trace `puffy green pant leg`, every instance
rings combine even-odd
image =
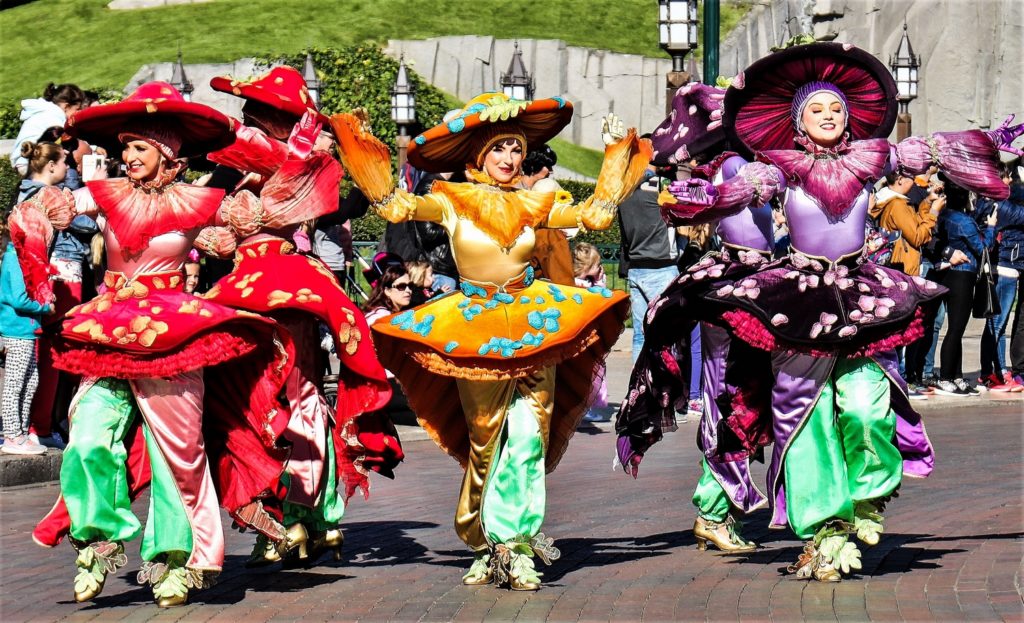
[[[345,506],[343,501],[337,492],[337,480],[335,451],[333,438],[329,433],[326,440],[328,449],[326,461],[327,473],[323,487],[315,508],[311,508],[285,501],[283,505],[284,522],[286,526],[290,526],[297,522],[321,532],[336,528],[343,518]],[[284,474],[281,479],[287,485],[288,475]]]
[[[142,542],[141,555],[144,560],[153,561],[159,554],[176,551],[184,552],[187,558],[192,551],[193,543],[191,524],[187,515],[176,484],[157,443],[153,440],[148,428],[144,423],[143,430],[149,455],[152,475],[148,516]]]
[[[127,452],[123,442],[137,411],[128,382],[111,379],[101,379],[85,392],[72,407],[73,414],[68,444],[63,454],[60,479],[61,492],[67,506],[71,522],[71,537],[81,541],[90,542],[99,540],[128,541],[138,536],[142,526],[131,510],[126,475]]]
[[[481,516],[485,534],[492,543],[505,543],[521,535],[529,539],[539,533],[544,517],[546,499],[544,453],[542,436],[534,411],[523,397],[516,390],[507,414],[495,461],[485,487],[482,501]]]
[[[699,516],[709,521],[722,522],[726,520],[731,506],[730,500],[724,490],[712,474],[706,459],[702,459],[702,474],[695,489],[691,502],[697,507]]]
[[[880,498],[889,495],[900,484],[902,461],[892,441],[895,430],[895,415],[889,407],[889,380],[875,363],[862,357],[854,360],[839,360],[831,377],[825,384],[817,402],[801,428],[795,435],[786,454],[784,469],[787,514],[790,526],[799,538],[810,538],[826,522],[833,519],[853,522],[855,501]]]

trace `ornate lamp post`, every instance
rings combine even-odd
[[[178,58],[172,69],[172,74],[170,82],[171,86],[178,90],[186,101],[191,101],[191,95],[194,91],[194,85],[186,76],[181,48],[179,43]]]
[[[511,99],[522,100],[532,100],[534,93],[534,83],[532,77],[526,69],[517,40],[514,44],[514,51],[507,72],[500,74],[500,83],[504,94]]]
[[[321,83],[316,74],[315,67],[311,53],[308,51],[304,63],[302,75],[310,97],[314,105],[319,105],[319,99]]]
[[[908,37],[906,20],[903,27],[903,33],[896,54],[890,57],[890,68],[897,85],[898,93],[897,98],[900,107],[897,119],[897,139],[899,142],[911,134],[911,115],[909,111],[909,103],[918,96],[918,72],[921,62],[920,57],[914,53]]]
[[[684,67],[684,60],[687,54],[698,45],[698,0],[658,0],[659,8],[659,44],[672,57],[672,70],[666,75],[666,112],[670,111],[672,98],[677,90],[692,79]]]
[[[400,172],[406,161],[406,155],[410,138],[408,134],[409,127],[416,119],[414,87],[409,82],[407,68],[404,62],[404,57],[401,57],[396,79],[391,91],[391,118],[396,123],[398,130],[397,140],[398,152],[398,167]]]

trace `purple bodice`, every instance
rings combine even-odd
[[[865,223],[868,209],[869,189],[867,185],[854,199],[853,206],[845,214],[837,219],[830,218],[821,208],[812,201],[802,188],[796,187],[787,188],[784,195],[784,205],[792,246],[805,254],[834,260],[859,250],[864,245]]]
[[[774,249],[774,244],[772,211],[769,203],[758,207],[751,206],[736,214],[722,218],[718,223],[716,232],[724,243],[765,251],[770,251]],[[734,176],[737,172],[746,162],[741,156],[734,156],[727,159],[716,174],[713,181],[717,184]]]

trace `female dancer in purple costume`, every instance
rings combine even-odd
[[[935,164],[958,184],[989,197],[1006,197],[1008,190],[997,177],[998,150],[1019,151],[1009,146],[1024,130],[1007,122],[991,133],[974,130],[910,138],[893,147],[886,139],[895,121],[895,88],[887,69],[869,54],[839,42],[792,46],[758,61],[739,76],[725,96],[724,124],[733,144],[756,154],[757,161],[742,166],[735,176],[718,185],[695,179],[674,183],[662,197],[667,212],[690,219],[706,211],[726,216],[780,195],[790,226],[792,252],[785,258],[765,265],[741,280],[719,280],[703,299],[706,313],[734,336],[771,354],[775,381],[771,397],[774,448],[768,475],[773,527],[790,526],[799,537],[810,539],[791,571],[801,577],[833,582],[860,565],[860,553],[850,534],[870,545],[879,541],[884,504],[896,491],[903,475],[928,476],[935,460],[919,416],[910,408],[892,349],[921,335],[921,306],[934,304],[943,288],[861,260],[870,186],[892,169],[912,176]],[[620,457],[624,464],[638,464],[647,440],[632,434],[619,440]],[[713,274],[710,269],[690,276],[696,281]],[[733,429],[741,439],[752,431]]]

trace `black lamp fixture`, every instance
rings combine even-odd
[[[913,52],[907,31],[908,26],[905,20],[903,27],[903,33],[896,54],[890,57],[890,67],[898,88],[898,100],[901,106],[901,112],[906,113],[908,104],[918,96],[918,71],[921,64],[921,58]]]
[[[515,40],[513,54],[507,72],[500,75],[500,83],[504,94],[511,99],[520,100],[532,100],[534,95],[534,82],[532,77],[526,69],[518,43]]]
[[[686,55],[698,46],[698,0],[658,0],[659,8],[659,44],[672,58],[674,72],[684,72],[683,61]]]
[[[896,54],[890,57],[890,68],[897,85],[897,99],[900,108],[897,120],[897,139],[902,140],[911,134],[911,116],[909,112],[909,103],[918,96],[919,69],[921,64],[921,58],[913,52],[907,31],[908,25],[905,19],[901,38]]]
[[[170,82],[171,86],[178,90],[186,101],[191,101],[191,96],[194,91],[194,85],[186,76],[181,47],[179,42],[177,60],[172,69],[172,74]]]
[[[416,117],[414,88],[409,80],[407,67],[402,56],[400,60],[395,82],[391,90],[391,118],[399,127],[400,133],[404,131],[406,126],[415,122]]]
[[[685,57],[698,46],[698,0],[658,0],[659,10],[658,26],[659,30],[659,44],[672,58],[672,68],[666,76],[665,110],[667,114],[671,109],[671,101],[676,91],[693,79],[693,75],[687,71],[684,65]]]
[[[310,97],[314,105],[318,105],[321,86],[321,82],[317,76],[315,66],[311,52],[307,52],[304,63],[302,75]]]

